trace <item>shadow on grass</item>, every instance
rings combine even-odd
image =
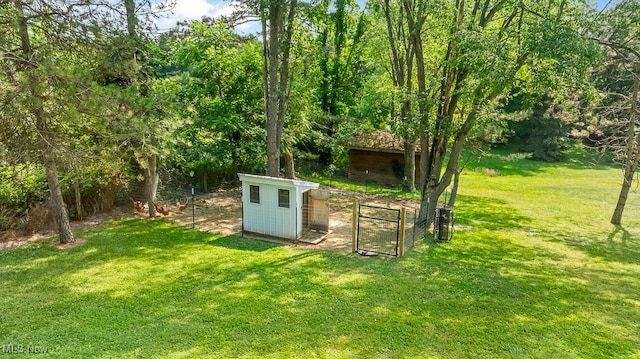
[[[262,252],[278,247],[282,246],[281,244],[269,242],[270,241],[260,240],[256,239],[237,236],[231,235],[233,236],[226,236],[222,237],[214,238],[206,242],[209,245],[224,248],[232,250],[237,250],[257,252]]]
[[[591,231],[587,230],[579,234],[574,233],[570,231],[565,232],[560,229],[550,226],[546,229],[545,236],[549,242],[558,243],[565,245],[569,248],[583,253],[594,259],[604,260],[608,262],[637,265],[640,261],[640,237],[619,225],[615,225],[609,234],[594,230]]]
[[[532,221],[528,217],[518,214],[516,210],[508,206],[506,201],[494,198],[473,196],[460,194],[457,199],[454,213],[455,215],[455,223],[459,225],[477,227],[492,231],[511,230],[515,230],[524,228]]]
[[[170,249],[196,243],[205,243],[209,245],[235,250],[242,250],[256,252],[262,252],[285,245],[287,243],[279,243],[272,241],[233,235],[225,236],[219,234],[194,230],[187,226],[180,226],[164,219],[151,220],[143,219],[127,219],[112,224],[101,231],[100,237],[111,237],[115,242],[124,239],[118,236],[109,236],[109,234],[122,233],[123,228],[127,236],[126,240],[136,249],[127,253],[134,253],[145,248]],[[119,251],[115,253],[125,253]]]
[[[0,336],[9,342],[38,344],[49,347],[52,357],[252,357],[319,357],[323,358],[360,357],[629,357],[640,345],[636,330],[640,317],[637,306],[623,304],[625,299],[638,300],[638,282],[620,286],[619,273],[598,268],[565,266],[560,256],[548,257],[541,248],[524,247],[485,231],[447,243],[420,245],[401,260],[381,260],[286,248],[269,243],[214,235],[173,226],[162,221],[122,221],[85,234],[89,244],[64,252],[42,247],[13,251],[0,268],[0,306],[19,309],[4,313]],[[21,284],[33,285],[24,291]]]
[[[501,175],[530,176],[535,175],[548,169],[562,167],[577,170],[585,169],[608,170],[617,165],[609,158],[604,157],[592,149],[585,147],[575,146],[567,151],[567,160],[556,162],[546,162],[530,160],[525,153],[519,153],[512,148],[495,148],[488,152],[474,163],[469,166],[471,170],[482,168],[487,168],[498,171]]]
[[[581,243],[575,247],[594,258],[600,258],[609,261],[636,265],[640,263],[640,243],[637,236],[635,236],[621,225],[617,225],[605,239],[598,238],[585,243]]]
[[[416,271],[420,268],[429,268],[432,272],[423,279],[441,282],[440,287],[459,292],[454,300],[446,300],[444,305],[465,312],[457,318],[464,318],[458,324],[475,326],[471,331],[477,331],[476,340],[484,332],[497,336],[506,342],[517,332],[528,332],[520,339],[523,347],[530,347],[530,351],[525,351],[527,357],[548,357],[545,347],[535,348],[536,338],[549,338],[549,332],[558,330],[559,326],[572,325],[573,329],[551,339],[557,350],[572,354],[557,355],[564,357],[606,357],[616,352],[631,355],[640,341],[631,338],[631,331],[625,331],[626,338],[622,343],[607,337],[606,332],[617,327],[619,320],[631,325],[630,317],[640,318],[638,307],[625,305],[626,301],[636,302],[640,297],[637,292],[640,287],[633,277],[634,270],[618,272],[614,269],[616,264],[596,265],[602,257],[597,252],[591,253],[580,262],[574,263],[567,259],[570,253],[558,253],[538,246],[526,247],[513,243],[507,236],[488,233],[463,234],[448,243],[427,242],[407,257]],[[625,313],[608,314],[606,308],[618,308]],[[572,345],[584,345],[582,354],[577,354]],[[603,259],[619,261],[620,257],[606,255]],[[486,317],[492,318],[496,322],[485,321]],[[598,338],[594,343],[587,337]]]
[[[617,237],[620,237],[619,245],[623,247],[627,247],[627,242],[632,238],[629,231],[626,230],[623,226],[619,225],[615,225],[615,229],[608,235],[607,239],[609,244],[612,246],[618,245]]]

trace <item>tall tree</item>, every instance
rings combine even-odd
[[[596,40],[608,50],[605,62],[595,74],[595,79],[598,87],[604,95],[603,105],[600,111],[600,116],[613,124],[615,129],[611,136],[605,139],[605,144],[613,149],[623,163],[624,167],[623,179],[616,206],[611,218],[611,224],[620,225],[628,196],[640,164],[640,108],[638,103],[640,88],[640,0],[623,0],[612,9],[604,13],[599,19],[601,32]]]
[[[35,129],[40,137],[41,159],[45,169],[47,181],[50,192],[52,206],[58,228],[60,243],[69,243],[75,241],[70,228],[68,215],[62,194],[58,177],[57,160],[55,156],[56,146],[56,139],[52,131],[44,109],[45,98],[37,72],[39,65],[36,60],[31,38],[28,18],[21,0],[14,1],[23,59],[27,61],[24,68],[28,85],[29,92],[32,97],[32,102],[29,107],[29,111],[35,120]]]
[[[625,167],[624,172],[623,181],[615,209],[611,219],[611,223],[617,225],[621,224],[622,217],[632,182],[637,173],[640,162],[640,132],[636,130],[640,125],[637,120],[640,118],[640,107],[638,104],[640,88],[640,63],[638,60],[639,52],[635,53],[636,60],[634,64],[635,68],[633,74],[633,86],[628,101],[628,106],[626,144],[626,150],[624,154]]]
[[[2,81],[9,89],[3,93],[2,103],[3,133],[2,140],[7,148],[14,148],[18,161],[28,161],[28,154],[33,154],[44,167],[50,196],[51,207],[55,218],[61,243],[69,243],[75,240],[70,228],[68,213],[63,198],[60,183],[59,165],[64,152],[65,127],[70,125],[62,123],[66,113],[73,112],[74,106],[80,106],[74,97],[62,100],[56,95],[67,86],[73,86],[65,82],[74,76],[74,61],[79,60],[81,54],[73,52],[83,48],[83,41],[89,41],[90,28],[76,19],[90,16],[89,12],[84,13],[83,1],[54,2],[13,0],[0,2],[0,21],[3,29],[0,33],[0,50],[2,54]]]
[[[487,113],[494,105],[497,98],[506,94],[516,81],[529,82],[533,79],[540,84],[546,82],[550,86],[558,86],[559,79],[576,82],[585,77],[588,62],[589,44],[578,35],[584,10],[578,5],[565,1],[536,1],[482,0],[469,1],[457,0],[438,3],[443,12],[438,14],[439,24],[447,28],[442,45],[432,46],[432,42],[441,40],[426,36],[422,30],[424,23],[418,13],[412,10],[410,1],[404,3],[407,12],[406,23],[411,43],[415,50],[415,59],[421,152],[421,177],[420,181],[421,199],[420,219],[430,224],[439,197],[450,184],[458,169],[461,154],[471,130],[482,123]],[[429,46],[434,50],[439,66],[429,74],[424,49]]]
[[[313,149],[319,154],[319,160],[325,164],[332,164],[335,159],[334,153],[336,138],[342,128],[351,126],[348,122],[354,121],[352,110],[357,104],[361,94],[364,81],[368,75],[363,57],[363,53],[369,22],[365,13],[359,9],[357,2],[352,0],[324,0],[308,8],[306,14],[308,18],[310,33],[314,40],[311,53],[314,57],[314,63],[318,71],[318,79],[316,85],[316,89],[320,114],[314,122],[314,129],[322,135],[321,146],[317,146]]]
[[[297,0],[261,0],[259,4],[259,15],[261,20],[263,48],[263,89],[267,138],[267,176],[279,177],[282,137],[289,98],[289,76],[291,47],[297,4]]]
[[[425,83],[420,81],[425,79],[424,74],[424,63],[421,38],[426,15],[426,2],[403,0],[394,2],[393,7],[390,0],[383,0],[382,7],[386,23],[390,52],[390,73],[396,92],[400,98],[400,112],[393,111],[392,116],[398,117],[398,128],[404,142],[404,176],[403,187],[405,191],[415,191],[415,179],[416,166],[415,157],[418,134],[418,129],[414,121],[415,117],[412,108],[416,99],[424,106],[424,101],[419,100],[416,96],[417,92],[415,87],[414,70],[414,59],[417,63],[418,71],[423,75],[418,77],[422,92],[421,96],[424,100]]]
[[[188,35],[173,44],[174,61],[180,72],[173,78],[183,117],[188,119],[181,128],[179,137],[183,139],[178,156],[183,157],[185,169],[194,171],[205,178],[212,171],[227,177],[235,177],[238,171],[255,171],[264,170],[265,148],[264,137],[265,133],[262,114],[263,108],[261,43],[252,37],[245,39],[227,28],[223,21],[209,23],[197,21],[190,24]],[[206,179],[201,185],[206,186]]]
[[[156,216],[155,205],[159,180],[158,169],[161,155],[165,155],[172,140],[171,132],[176,128],[169,103],[162,98],[167,93],[162,80],[157,78],[150,49],[152,42],[150,38],[152,28],[151,24],[156,11],[160,11],[148,0],[124,0],[118,5],[111,5],[112,9],[122,16],[116,18],[114,28],[102,38],[103,43],[103,61],[96,73],[96,77],[113,99],[116,108],[112,110],[115,120],[112,127],[115,139],[127,144],[128,149],[143,172],[144,182],[144,196],[147,203],[150,218]]]
[[[132,48],[132,53],[129,53],[131,64],[133,66],[131,84],[134,86],[146,87],[150,85],[144,82],[148,80],[145,75],[140,69],[139,58],[141,50],[139,47],[141,44],[138,32],[138,17],[136,13],[136,5],[135,0],[124,0],[126,19],[128,40],[133,44]],[[158,169],[158,154],[154,151],[150,151],[144,156],[145,160],[139,162],[143,168],[145,181],[145,194],[148,205],[149,217],[156,217],[155,205],[159,178]],[[134,116],[145,116],[141,111],[135,111]]]
[[[336,116],[345,115],[349,107],[353,105],[355,99],[352,93],[356,91],[360,83],[358,67],[360,55],[359,51],[367,26],[365,14],[358,9],[358,5],[354,2],[346,0],[322,1],[316,11],[322,13],[314,19],[316,23],[319,49],[319,66],[322,76],[319,92],[321,110],[328,116]]]

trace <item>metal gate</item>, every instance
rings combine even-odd
[[[358,206],[358,215],[356,241],[356,250],[360,253],[373,253],[397,256],[399,255],[399,240],[401,211],[396,209],[360,204]]]

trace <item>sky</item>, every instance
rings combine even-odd
[[[233,12],[235,6],[233,1],[210,0],[176,0],[176,5],[173,9],[172,13],[165,17],[160,18],[157,22],[158,27],[160,31],[165,31],[176,25],[177,21],[192,20],[198,20],[205,16],[213,18],[229,15]]]
[[[176,0],[176,5],[171,14],[158,20],[158,28],[162,31],[167,30],[176,25],[177,21],[188,20],[195,20],[200,19],[204,16],[215,18],[233,13],[234,7],[234,2],[230,0]],[[241,32],[255,32],[258,28],[258,24],[249,23],[242,26],[238,29]],[[609,3],[613,4],[620,0],[595,0],[600,10]]]

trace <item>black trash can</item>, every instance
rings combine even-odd
[[[434,238],[438,241],[447,241],[451,240],[453,233],[453,212],[451,209],[444,207],[440,207],[435,209],[434,225]]]

